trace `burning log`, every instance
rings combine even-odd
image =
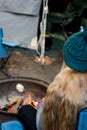
[[[2,103],[0,109],[2,110],[6,110],[7,112],[16,113],[17,113],[18,109],[22,106],[25,105],[29,105],[36,109],[37,109],[39,102],[42,100],[41,97],[36,97],[32,92],[28,92],[23,96],[17,96],[17,95],[13,97],[8,98],[8,100],[4,99],[2,100],[5,100],[3,105]]]
[[[7,111],[10,112],[17,113],[18,109],[20,105],[23,101],[23,98],[19,98],[18,100],[17,98],[15,103],[14,104],[12,100],[10,103],[11,105],[10,106]],[[12,103],[13,104],[11,104],[11,103]]]

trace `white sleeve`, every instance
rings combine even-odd
[[[41,104],[38,109],[37,112],[36,118],[36,122],[37,130],[44,130],[44,126],[43,115],[43,104]]]

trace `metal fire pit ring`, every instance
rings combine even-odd
[[[1,96],[6,95],[4,96],[10,95],[8,94],[13,92],[11,91],[15,91],[17,92],[15,87],[17,83],[18,84],[19,83],[23,85],[26,90],[29,91],[33,92],[37,97],[38,93],[40,96],[44,97],[45,95],[46,90],[49,84],[46,82],[38,79],[23,77],[18,77],[14,78],[15,77],[11,78],[5,79],[0,80],[0,99],[1,97]],[[6,121],[11,119],[15,119],[17,114],[18,113],[13,113],[5,111],[0,109],[0,122]],[[23,94],[22,92],[21,94]]]

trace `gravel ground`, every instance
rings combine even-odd
[[[22,49],[18,48],[20,49],[15,49],[11,55],[11,56],[8,61],[5,67],[4,68],[4,72],[8,73],[11,77],[26,77],[39,79],[47,82],[50,83],[59,72],[61,67],[63,58],[62,57],[62,50],[58,50],[58,51],[57,55],[53,57],[47,56],[45,56],[45,61],[44,65],[41,65],[40,60],[39,62],[39,57],[37,56],[35,52],[29,50],[23,49]],[[0,79],[4,78],[8,78],[7,76],[2,73],[0,73]]]

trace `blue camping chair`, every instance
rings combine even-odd
[[[8,60],[11,55],[11,53],[15,47],[19,46],[21,44],[9,42],[1,40],[3,39],[3,30],[4,29],[0,28],[0,71],[6,75],[7,76],[9,76],[9,74],[8,74],[4,71],[3,70],[3,69],[5,66]],[[9,51],[5,48],[8,47],[12,50],[9,52],[7,52]]]
[[[87,130],[87,107],[85,107],[81,109],[78,114],[77,123],[77,129],[75,130]]]

